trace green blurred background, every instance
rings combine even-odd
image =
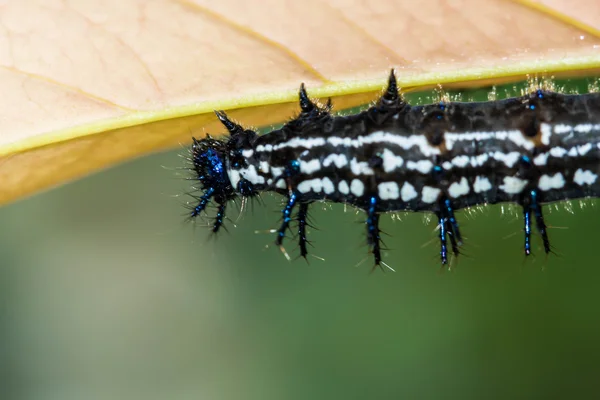
[[[182,149],[139,159],[0,209],[0,254],[0,369],[6,398],[51,399],[217,399],[514,398],[594,397],[599,387],[600,355],[600,272],[597,247],[600,210],[595,202],[586,201],[583,210],[574,202],[572,214],[564,204],[545,208],[548,225],[568,229],[550,229],[551,239],[560,255],[546,257],[536,236],[534,257],[524,258],[519,210],[503,215],[499,206],[459,215],[467,241],[466,254],[450,272],[439,269],[434,222],[423,224],[423,215],[405,215],[400,222],[383,216],[383,229],[390,234],[385,260],[398,272],[370,272],[371,258],[355,267],[366,255],[363,216],[341,206],[314,205],[312,214],[319,230],[309,233],[315,244],[313,253],[326,259],[288,262],[272,244],[274,235],[254,232],[277,227],[281,198],[267,195],[233,227],[215,239],[202,227],[184,223],[183,193],[189,186],[174,169],[182,165]],[[583,92],[592,80],[584,79],[566,84]],[[467,93],[465,98],[485,99],[488,90]],[[289,241],[288,250],[296,257],[296,244]]]

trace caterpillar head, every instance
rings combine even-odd
[[[247,162],[243,154],[244,149],[252,148],[252,144],[257,135],[254,131],[244,129],[239,125],[231,121],[223,111],[215,111],[216,115],[230,133],[228,140],[217,140],[208,135],[204,139],[198,140],[193,137],[192,154],[192,160],[197,179],[202,183],[203,197],[206,201],[212,198],[218,203],[222,204],[235,197],[237,191],[246,197],[254,194],[253,189],[245,184],[245,180],[239,180],[239,170],[246,167]],[[229,174],[234,174],[233,184]]]
[[[201,182],[203,192],[210,197],[214,197],[220,203],[224,202],[234,194],[227,172],[226,165],[226,158],[227,152],[226,143],[220,140],[213,139],[209,134],[206,138],[199,140],[194,137],[191,151],[193,167],[196,174],[196,178]]]

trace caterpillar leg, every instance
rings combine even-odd
[[[368,210],[367,211],[367,219],[366,223],[367,229],[367,244],[371,247],[374,258],[375,263],[375,267],[382,265],[381,254],[381,242],[379,224],[379,216],[376,211],[377,207],[377,200],[375,197],[371,197]]]
[[[214,189],[213,188],[209,188],[199,199],[199,203],[193,208],[190,217],[194,218],[198,216],[201,212],[205,210],[212,197],[214,193]]]
[[[531,209],[528,205],[523,207],[524,230],[525,237],[524,242],[524,249],[525,255],[531,255]]]
[[[446,265],[448,261],[447,238],[446,239],[448,225],[445,218],[442,214],[442,211],[437,213],[439,229],[440,248],[440,252],[441,264]]]
[[[297,215],[298,227],[298,237],[301,256],[306,259],[308,254],[307,247],[308,241],[306,237],[306,230],[308,213],[308,209],[309,203],[301,203],[299,206],[299,210]]]
[[[452,252],[454,256],[458,256],[460,254],[459,249],[460,243],[459,243],[457,238],[454,233],[452,224],[451,223],[448,218],[445,219],[446,227],[446,231],[451,244]]]
[[[448,223],[449,233],[452,237],[451,236],[451,241],[453,244],[453,251],[457,256],[457,247],[462,245],[462,237],[460,232],[458,223],[454,215],[454,211],[451,203],[449,199],[445,199],[444,202],[444,210],[446,218]]]
[[[548,236],[547,229],[542,212],[542,207],[538,200],[537,191],[532,191],[531,195],[533,200],[532,203],[532,208],[536,223],[536,227],[542,238],[544,247],[545,253],[549,253],[551,250],[551,248]]]
[[[217,233],[222,226],[223,226],[223,222],[225,215],[226,207],[226,203],[221,203],[223,204],[219,204],[213,225],[212,230],[213,233]]]
[[[545,252],[550,253],[551,249],[547,231],[547,227],[544,220],[537,190],[531,190],[528,196],[524,202],[523,209],[524,227],[525,235],[524,250],[526,255],[531,255],[531,225],[532,215],[535,220],[536,227],[542,238]]]
[[[292,219],[292,212],[298,200],[298,196],[296,192],[292,192],[288,197],[288,201],[286,205],[282,211],[283,216],[283,220],[281,225],[277,232],[276,245],[282,248],[283,241],[285,237],[286,232]]]
[[[450,199],[443,199],[440,204],[440,211],[436,213],[438,218],[440,245],[440,256],[442,264],[444,265],[448,263],[448,253],[447,240],[449,237],[453,255],[458,256],[460,253],[459,248],[462,244],[462,236],[460,232],[458,223],[455,217],[453,208]]]

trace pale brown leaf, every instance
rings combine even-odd
[[[188,136],[222,131],[212,113],[213,109],[233,110],[230,114],[242,122],[254,126],[279,122],[296,113],[296,89],[304,81],[314,97],[332,96],[338,109],[369,102],[380,89],[390,67],[396,67],[403,88],[425,87],[437,84],[471,85],[523,78],[526,73],[576,73],[600,69],[600,3],[584,0],[546,0],[542,1],[474,0],[306,0],[302,1],[222,0],[17,0],[0,2],[0,158],[0,203],[7,202],[127,159],[190,141]]]

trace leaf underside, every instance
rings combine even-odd
[[[510,1],[506,0],[425,1],[417,8],[412,0],[379,1],[377,9],[372,9],[369,2],[338,0],[281,1],[266,8],[257,0],[187,1],[165,0],[148,3],[142,0],[75,0],[53,4],[24,0],[0,5],[0,80],[3,84],[0,99],[0,205],[140,155],[188,144],[190,137],[223,131],[212,110],[221,109],[246,126],[261,126],[283,122],[297,113],[297,87],[304,81],[312,98],[332,98],[337,111],[373,101],[380,93],[390,67],[396,68],[400,86],[406,91],[425,89],[441,84],[445,88],[477,87],[525,79],[526,75],[576,76],[600,73],[600,3],[581,0]]]

